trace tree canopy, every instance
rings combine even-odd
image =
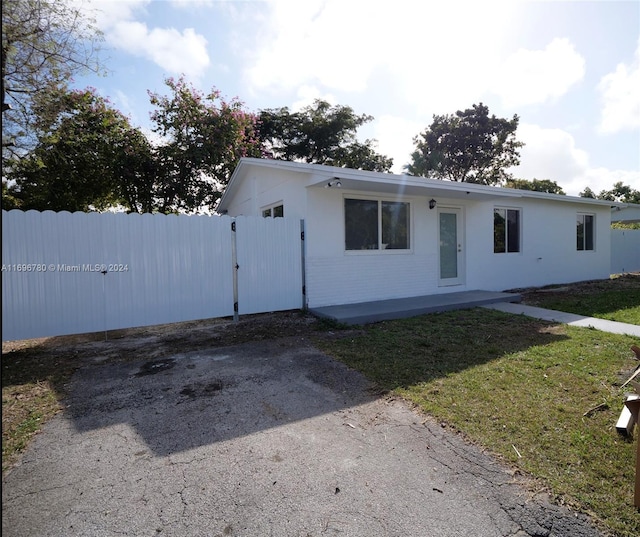
[[[415,151],[411,154],[411,161],[406,168],[407,172],[412,175],[432,177],[454,181],[494,185],[504,184],[511,176],[506,170],[519,164],[519,148],[525,144],[516,140],[515,135],[519,120],[517,114],[510,120],[489,116],[489,108],[481,103],[451,115],[434,115],[430,126],[414,138]]]
[[[631,186],[623,184],[624,183],[620,181],[615,183],[612,189],[608,190],[602,190],[597,196],[590,187],[586,187],[579,195],[581,197],[628,203],[640,204],[640,190],[633,189]]]
[[[22,154],[36,143],[35,131],[37,118],[46,119],[42,99],[51,103],[50,94],[63,92],[75,74],[89,71],[99,72],[100,66],[96,57],[102,36],[92,20],[86,17],[75,4],[67,0],[2,0],[2,130],[3,164],[12,155]]]
[[[226,101],[214,87],[207,95],[197,90],[183,79],[168,78],[164,81],[169,89],[168,95],[149,92],[150,103],[156,107],[150,116],[160,140],[153,146],[143,133],[130,125],[127,118],[91,89],[67,91],[54,88],[40,96],[37,105],[38,117],[34,147],[19,157],[10,158],[3,182],[2,200],[5,208],[78,211],[103,210],[120,207],[131,212],[195,212],[213,210],[240,158],[244,156],[268,156],[358,168],[388,171],[392,160],[374,152],[369,140],[362,144],[356,140],[355,131],[371,116],[356,116],[349,107],[332,107],[321,101],[299,113],[292,114],[286,109],[262,112],[263,123],[237,99]],[[258,125],[265,131],[269,123],[269,140],[261,138]]]
[[[298,112],[291,112],[287,107],[262,110],[259,116],[259,132],[268,155],[277,159],[294,161],[299,160],[306,162],[374,171],[389,171],[393,163],[392,159],[378,153],[374,147],[375,141],[367,139],[364,143],[357,141],[357,129],[374,118],[368,115],[357,115],[351,107],[338,105],[332,106],[325,100],[315,100],[313,104],[304,108]]]
[[[583,191],[579,193],[580,198],[581,197],[593,199],[597,199],[596,195],[591,188],[587,186]]]
[[[151,103],[157,107],[150,117],[155,124],[153,130],[164,139],[157,149],[159,180],[161,187],[157,193],[159,200],[159,211],[164,212],[194,211],[200,209],[209,209],[213,210],[240,158],[246,156],[260,157],[262,153],[256,125],[257,116],[245,110],[243,103],[237,100],[226,102],[215,88],[206,96],[182,79],[169,78],[164,81],[171,91],[169,97],[149,92]]]
[[[557,184],[557,182],[547,179],[542,180],[534,179],[530,181],[525,179],[507,179],[504,186],[508,188],[542,192],[563,195],[567,194],[563,190],[561,186]]]
[[[640,190],[634,189],[628,185],[625,185],[621,182],[616,182],[611,190],[602,190],[598,196],[599,199],[628,203],[640,204]]]
[[[102,210],[121,204],[133,211],[140,212],[149,209],[153,178],[151,146],[141,132],[131,127],[126,117],[111,107],[107,101],[89,90],[61,93],[50,106],[59,111],[46,131],[39,131],[35,148],[23,157],[11,159],[6,176],[15,182],[10,186],[3,185],[3,201],[8,201],[10,206],[28,210],[81,211]]]

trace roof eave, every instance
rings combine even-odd
[[[277,168],[304,173],[309,176],[307,188],[325,188],[331,179],[339,179],[344,190],[380,192],[391,195],[421,195],[482,200],[501,198],[524,198],[602,206],[608,206],[612,208],[624,208],[626,204],[610,201],[540,192],[449,181],[391,173],[360,170],[316,164],[267,159],[243,157],[233,173],[218,206],[218,211],[224,211],[230,198],[246,168],[253,166],[262,167]]]

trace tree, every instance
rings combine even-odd
[[[61,93],[50,106],[59,111],[46,132],[39,133],[36,147],[23,157],[11,160],[7,175],[13,186],[3,188],[3,203],[23,209],[70,211],[104,210],[122,204],[130,210],[139,212],[152,210],[153,180],[153,164],[151,147],[142,133],[131,127],[127,119],[118,111],[110,107],[108,102],[90,90]]]
[[[287,107],[263,110],[259,114],[259,132],[266,149],[273,158],[292,161],[298,161],[374,171],[389,171],[393,163],[392,159],[378,153],[374,149],[375,141],[367,139],[364,143],[358,141],[356,134],[359,127],[373,119],[370,115],[356,115],[351,107],[337,105],[332,107],[327,101],[316,99],[313,104],[293,113]]]
[[[57,115],[56,110],[50,110],[48,117],[42,102],[51,102],[48,95],[63,92],[74,75],[87,71],[98,72],[100,68],[97,58],[98,44],[102,37],[92,20],[82,14],[75,4],[67,0],[2,0],[2,125],[3,165],[9,157],[24,154],[25,150],[34,147],[36,140],[34,129],[37,118],[44,121]]]
[[[585,198],[596,199],[596,194],[589,188],[591,187],[586,187],[583,191],[579,193],[579,196]]]
[[[195,211],[202,209],[213,210],[240,158],[244,156],[261,156],[261,146],[258,136],[255,115],[244,110],[243,103],[234,99],[230,103],[221,99],[220,92],[214,89],[206,96],[191,86],[182,78],[177,79],[169,78],[164,81],[173,94],[167,97],[149,91],[151,103],[158,108],[150,115],[156,126],[152,129],[165,140],[157,149],[159,177],[159,211],[166,212]]]
[[[525,190],[542,192],[554,194],[565,195],[565,193],[560,185],[556,182],[548,179],[540,180],[534,178],[534,179],[530,181],[525,179],[507,179],[506,182],[505,187],[510,188]]]
[[[640,190],[636,190],[627,185],[623,185],[622,181],[615,183],[612,189],[607,191],[603,190],[598,196],[598,199],[628,203],[640,204]]]
[[[452,115],[434,115],[432,124],[423,132],[414,138],[415,150],[412,154],[410,164],[405,168],[410,175],[431,176],[439,179],[493,185],[502,184],[512,176],[505,170],[519,164],[519,148],[525,144],[516,140],[515,135],[519,120],[517,114],[510,120],[489,116],[489,108],[481,103],[467,110],[459,111]]]
[[[597,196],[590,187],[586,187],[579,195],[581,197],[628,203],[640,204],[640,190],[636,190],[627,185],[625,185],[620,181],[614,184],[612,190],[602,190]]]

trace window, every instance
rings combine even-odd
[[[494,208],[494,253],[509,253],[520,252],[520,225],[521,217],[519,209]]]
[[[359,199],[345,199],[345,250],[377,250],[386,249],[404,250],[409,249],[409,203]]]
[[[594,215],[586,214],[577,214],[577,251],[594,250]]]
[[[262,212],[262,216],[266,218],[273,217],[282,217],[284,216],[283,205],[281,204],[276,206],[265,209]]]

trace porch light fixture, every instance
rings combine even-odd
[[[435,199],[431,199],[429,202],[429,207],[430,209],[434,209],[436,206],[436,201]]]
[[[341,181],[337,178],[335,178],[331,180],[325,185],[325,188],[329,188],[333,187],[340,188],[342,185]]]

